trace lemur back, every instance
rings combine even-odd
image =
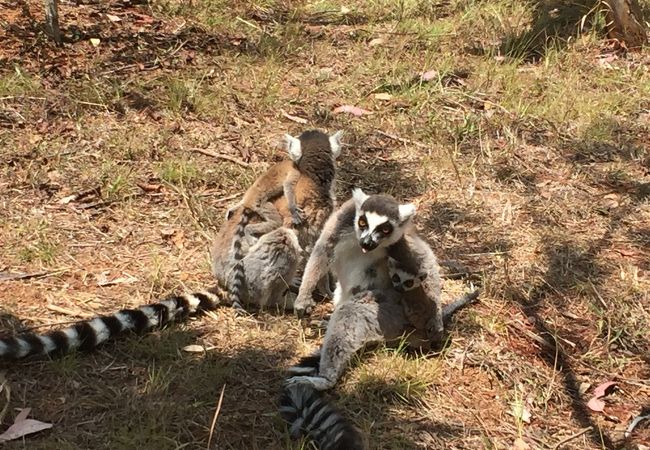
[[[233,305],[238,305],[242,302],[259,304],[264,303],[255,294],[261,286],[267,285],[267,281],[260,278],[266,271],[257,269],[259,265],[252,262],[257,259],[268,259],[273,254],[286,256],[291,264],[286,269],[273,272],[282,278],[284,284],[288,286],[296,272],[301,246],[311,244],[308,236],[302,239],[301,224],[306,221],[307,234],[317,234],[322,226],[321,215],[327,217],[333,208],[331,189],[335,176],[335,159],[340,153],[340,139],[342,132],[338,132],[330,136],[317,130],[303,132],[298,138],[286,135],[287,150],[292,160],[275,164],[253,184],[239,204],[230,209],[226,222],[215,239],[212,249],[212,259],[213,273],[223,288],[230,293],[230,300]],[[262,235],[273,229],[282,230],[280,240],[287,244],[278,248],[269,246],[272,241],[279,241],[271,235],[259,246],[249,249],[254,255],[249,257],[243,246],[246,235]],[[282,221],[292,223],[298,228],[299,239],[296,243],[289,235],[293,230],[282,227]],[[250,224],[251,219],[260,218],[260,223]],[[277,219],[268,218],[270,209]],[[244,265],[248,257],[249,271]]]

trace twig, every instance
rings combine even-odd
[[[609,310],[608,306],[592,282],[590,278],[588,278],[588,282],[592,289],[596,295],[597,298],[605,310]]]
[[[215,411],[211,425],[209,437],[206,449],[209,450],[214,430],[219,413],[221,408],[225,390],[226,384],[224,384],[221,391],[216,410]]]
[[[553,448],[553,450],[556,450],[561,446],[565,444],[574,439],[575,439],[592,430],[592,426],[585,428],[578,432],[562,440],[556,444]]]
[[[92,315],[85,313],[81,312],[77,312],[61,307],[57,306],[53,304],[47,304],[46,307],[48,309],[62,314],[70,316],[84,318],[89,317]]]
[[[411,144],[424,149],[430,150],[432,147],[421,142],[416,141],[390,134],[377,129],[376,128],[375,132],[380,135],[399,142],[406,144]]]
[[[80,200],[86,197],[93,195],[99,195],[101,192],[101,186],[95,186],[95,187],[80,191],[68,196],[63,198],[58,201],[59,204],[66,204],[71,202]]]
[[[25,279],[38,278],[46,276],[51,272],[42,271],[41,272],[27,273],[20,273],[0,272],[0,282],[5,281],[23,280]]]
[[[211,151],[206,149],[196,148],[191,148],[190,150],[209,156],[219,159],[226,160],[237,164],[247,168],[251,167],[251,165],[234,157],[217,153]]]

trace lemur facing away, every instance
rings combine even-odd
[[[267,303],[257,297],[255,286],[258,281],[254,275],[262,275],[252,267],[246,270],[242,245],[247,232],[251,236],[265,234],[259,231],[261,226],[266,232],[268,220],[261,207],[271,201],[275,201],[278,212],[289,222],[298,228],[299,237],[303,235],[300,225],[306,222],[307,235],[297,241],[304,246],[313,243],[321,229],[325,219],[335,207],[332,192],[335,179],[335,160],[341,152],[340,140],[342,132],[337,132],[330,136],[318,130],[304,131],[297,139],[285,134],[288,155],[291,159],[274,165],[248,189],[241,202],[229,209],[227,216],[227,221],[214,241],[212,256],[213,273],[224,289],[230,293],[231,303],[237,307],[241,307],[241,302],[252,303],[262,306]],[[279,274],[287,287],[295,274],[298,261],[287,272]],[[282,239],[287,239],[288,228],[278,231]],[[292,244],[285,248],[293,256],[296,246]],[[256,216],[263,222],[253,225],[248,223]],[[261,242],[262,251],[266,251],[265,243]],[[273,291],[270,295],[274,296],[278,293]],[[247,282],[248,277],[255,281]]]
[[[28,333],[0,340],[0,360],[17,359],[39,354],[44,355],[62,354],[79,349],[90,350],[120,334],[130,331],[145,332],[182,319],[188,315],[214,309],[228,303],[228,283],[224,283],[235,265],[232,255],[233,241],[238,222],[232,217],[222,228],[213,246],[213,271],[220,282],[211,290],[169,297],[159,302],[133,309],[125,309],[116,313],[81,322],[66,328],[39,335]],[[273,204],[260,202],[256,213],[265,220],[245,227],[245,236],[240,247],[246,255],[240,260],[249,278],[246,287],[247,299],[263,306],[281,298],[301,259],[301,249],[294,231],[281,226],[284,219]],[[327,151],[338,155],[340,148],[338,137],[330,141],[330,137],[319,132],[314,132],[324,136],[328,143]],[[325,166],[324,171],[334,175],[331,163]],[[295,186],[300,187],[302,172]],[[262,235],[258,240],[255,234]]]

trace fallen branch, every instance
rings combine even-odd
[[[430,150],[431,146],[425,144],[417,141],[415,141],[384,132],[380,130],[376,129],[375,132],[380,135],[388,138],[406,144],[411,144],[421,148],[424,148]]]
[[[226,160],[247,168],[251,167],[251,165],[234,157],[227,155],[216,153],[206,149],[196,148],[191,148],[190,150],[218,159]]]
[[[87,318],[92,316],[93,315],[87,313],[74,311],[52,304],[48,304],[47,303],[46,308],[52,311],[62,314],[74,317]]]
[[[5,281],[23,280],[27,279],[36,278],[40,278],[48,275],[53,272],[40,271],[42,272],[24,273],[16,273],[6,272],[2,271],[4,272],[0,272],[0,282]]]
[[[579,437],[592,430],[592,426],[585,428],[578,432],[562,440],[556,444],[554,445],[553,450],[556,450],[561,446]]]

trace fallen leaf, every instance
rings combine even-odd
[[[513,442],[513,444],[511,450],[529,450],[530,446],[524,441],[520,437]]]
[[[609,382],[605,382],[601,384],[594,389],[593,396],[599,398],[609,394],[611,392],[610,388],[616,385],[616,382],[610,381]]]
[[[382,45],[386,42],[385,41],[383,38],[376,38],[369,41],[368,45],[371,47]]]
[[[587,402],[587,407],[593,411],[598,412],[604,412],[605,402],[595,397],[593,397]]]
[[[192,344],[184,347],[183,346],[183,351],[191,353],[201,353],[205,352],[205,347],[201,346],[203,345]]]
[[[610,381],[601,384],[595,388],[593,394],[592,398],[588,401],[587,406],[590,409],[596,412],[604,412],[605,402],[599,399],[609,394],[611,390],[617,383]]]
[[[421,74],[420,79],[423,81],[430,81],[434,79],[438,78],[438,71],[434,70],[430,70]]]
[[[36,420],[27,418],[31,410],[30,408],[24,408],[17,416],[14,422],[4,433],[0,435],[0,442],[3,442],[18,439],[24,436],[54,427],[52,424],[43,422]]]
[[[374,94],[374,98],[378,100],[386,101],[390,101],[393,98],[391,94],[385,93],[376,93],[378,94]]]
[[[122,20],[121,18],[115,15],[110,14],[106,14],[106,16],[110,21],[114,22],[118,22]]]
[[[90,38],[90,43],[95,47],[99,46],[100,42],[100,39],[98,38]]]
[[[372,112],[363,109],[355,106],[349,105],[343,105],[334,109],[333,112],[335,114],[343,113],[347,113],[351,114],[355,116],[359,116],[372,114]]]
[[[184,236],[184,232],[180,229],[179,231],[173,234],[171,238],[171,240],[178,249],[183,249],[184,247],[184,240],[185,240]]]
[[[528,407],[520,402],[514,402],[511,406],[510,414],[516,418],[526,423],[530,423],[532,415]]]
[[[308,120],[297,116],[291,115],[287,113],[283,110],[281,110],[282,115],[286,118],[297,123],[303,124],[307,124]]]

